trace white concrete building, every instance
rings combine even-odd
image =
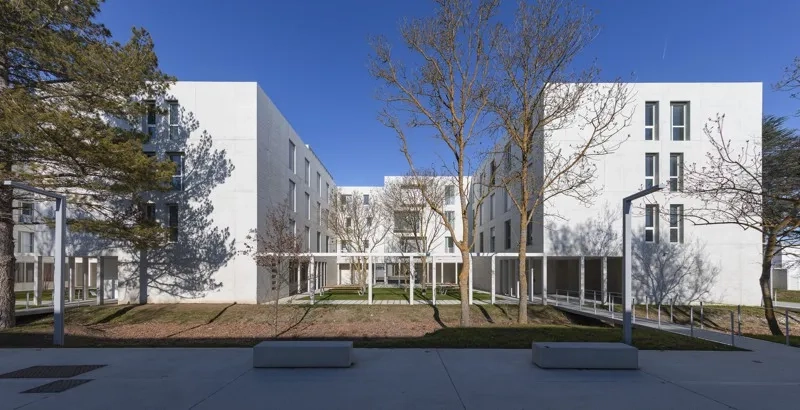
[[[594,185],[601,193],[588,205],[567,195],[558,196],[548,203],[530,226],[528,252],[545,254],[548,259],[547,289],[550,294],[557,292],[578,295],[583,287],[585,297],[592,298],[591,292],[621,293],[621,204],[624,197],[657,183],[675,189],[666,189],[636,203],[633,221],[634,238],[687,245],[696,240],[705,246],[703,253],[707,262],[718,267],[719,273],[706,300],[736,304],[760,304],[760,292],[757,285],[760,274],[761,236],[758,232],[733,225],[695,226],[683,217],[683,211],[697,204],[697,200],[680,194],[684,164],[702,164],[712,148],[703,130],[708,120],[719,114],[725,114],[725,136],[736,147],[761,139],[762,83],[630,83],[633,98],[629,108],[630,122],[613,137],[610,143],[619,145],[615,151],[592,162],[597,166]],[[479,236],[476,247],[477,252],[517,252],[519,214],[513,206],[506,206],[505,192],[497,190],[485,202],[475,224]],[[547,139],[566,152],[579,142],[584,124],[576,122],[567,127],[547,132]],[[497,287],[502,293],[513,294],[518,278],[515,260],[503,260],[498,267]],[[534,294],[542,293],[542,257],[529,259],[534,271]],[[503,168],[501,154],[483,164],[477,175],[489,178],[492,166]],[[609,232],[619,233],[614,239],[603,234]],[[607,281],[603,280],[603,264],[607,272]],[[580,275],[582,263],[585,274],[583,282]],[[638,302],[644,300],[640,290]]]
[[[267,301],[272,291],[270,278],[258,269],[252,258],[239,253],[251,230],[264,227],[266,210],[287,200],[297,216],[291,222],[297,231],[306,235],[310,252],[327,251],[330,237],[320,223],[320,214],[329,204],[329,193],[334,185],[331,175],[310,147],[303,142],[277,108],[256,83],[212,82],[177,82],[163,98],[151,102],[163,111],[153,110],[142,120],[141,128],[152,136],[143,149],[147,154],[177,162],[172,192],[151,195],[145,207],[145,213],[173,229],[173,239],[168,247],[135,252],[123,244],[109,242],[92,236],[68,232],[67,250],[69,270],[68,287],[82,288],[85,280],[90,288],[96,287],[96,265],[103,259],[106,296],[127,303],[146,295],[148,302],[180,302],[255,303]],[[52,289],[52,262],[52,231],[40,223],[17,225],[19,240],[17,291]],[[49,202],[34,205],[35,211],[20,213],[21,221],[42,222],[38,216],[52,212]],[[307,284],[304,271],[291,291],[304,291]],[[145,271],[149,288],[140,294],[138,277]],[[324,271],[324,261],[319,263],[319,271]]]

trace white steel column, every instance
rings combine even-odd
[[[34,297],[33,301],[34,305],[38,306],[41,302],[42,284],[42,272],[43,268],[42,264],[43,256],[37,256],[34,265]]]
[[[415,271],[414,266],[414,260],[413,256],[409,256],[410,269],[409,272],[409,304],[412,305],[414,304],[414,275]]]
[[[296,293],[298,293],[298,295],[301,291],[301,271],[302,265],[303,264],[299,263],[297,269],[297,288]]]
[[[608,303],[607,297],[608,281],[608,274],[607,276],[608,271],[607,266],[608,258],[603,256],[602,260],[601,287],[601,298],[604,305]]]
[[[473,254],[469,253],[469,266],[468,273],[469,299],[469,305],[473,304],[473,264],[472,255]]]
[[[81,257],[82,275],[83,280],[82,293],[82,300],[88,300],[89,280],[89,261],[88,257]]]
[[[383,279],[384,285],[388,284],[388,271],[387,264],[385,261],[383,264],[383,269],[384,275]]]
[[[68,299],[71,303],[74,299],[75,287],[75,276],[76,278],[75,269],[75,257],[68,257],[69,271],[69,292]]]
[[[496,300],[496,295],[495,297],[496,291],[496,280],[495,255],[491,255],[491,260],[491,304],[494,305]]]
[[[435,307],[436,304],[436,293],[437,271],[437,265],[435,259],[432,255],[431,259],[432,269],[432,302]]]
[[[368,270],[367,274],[368,286],[368,304],[372,304],[373,302],[373,271],[372,273],[373,268],[372,257],[368,255]]]
[[[309,259],[309,273],[308,277],[309,287],[309,291],[311,304],[314,304],[315,300],[315,291],[318,286],[317,275],[317,266],[313,255],[311,255]],[[311,283],[315,284],[311,287]],[[313,276],[313,282],[311,281]]]
[[[585,257],[581,255],[579,264],[580,262],[579,272],[580,276],[579,281],[579,289],[580,293],[579,296],[579,303],[581,308],[583,307],[585,300]]]
[[[542,304],[547,306],[547,292],[548,278],[547,271],[548,273],[547,259],[547,255],[543,255],[542,260]]]
[[[528,298],[529,296],[529,302],[533,302],[535,281],[534,268],[532,265],[532,258],[527,261],[531,263],[525,265],[529,266],[530,272],[528,278],[529,293]]]

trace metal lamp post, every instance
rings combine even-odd
[[[66,224],[66,196],[40,189],[18,182],[6,180],[3,185],[30,192],[55,199],[56,204],[55,215],[55,233],[54,254],[55,258],[54,275],[53,307],[54,317],[54,326],[53,343],[57,346],[64,346],[64,282],[65,248]]]
[[[632,263],[631,256],[632,252],[631,209],[632,201],[658,191],[662,188],[659,184],[638,192],[623,199],[623,263],[624,271],[623,280],[624,284],[623,295],[623,342],[628,345],[632,345]]]

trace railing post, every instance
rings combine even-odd
[[[570,302],[569,290],[567,290],[566,293],[566,303],[569,304]]]
[[[659,304],[658,307],[658,328],[661,329],[661,304]]]
[[[649,319],[649,302],[647,298],[645,298],[646,306],[646,319],[650,320]]]
[[[790,335],[789,314],[789,308],[785,309],[785,325],[786,345],[790,347]]]
[[[670,323],[674,323],[674,317],[673,313],[674,303],[674,297],[671,301],[670,306]]]
[[[703,303],[701,300],[700,305],[700,328],[701,330],[704,329],[704,314]]]
[[[690,336],[693,337],[694,337],[694,326],[693,311],[693,307],[690,306]]]
[[[610,308],[611,314],[611,318],[614,319],[615,317],[614,304],[613,299],[613,295],[611,298]]]
[[[597,291],[593,290],[593,302],[594,314],[597,314],[597,305],[596,292]]]
[[[30,296],[30,292],[26,292],[26,303],[25,308],[28,309],[30,308],[30,300],[29,302]]]
[[[735,346],[735,341],[734,316],[734,312],[732,311],[730,311],[730,315],[731,335],[731,346]]]
[[[742,335],[741,330],[741,305],[737,305],[737,332],[740,337]]]
[[[636,303],[636,299],[634,298],[632,298],[632,306],[631,311],[632,319],[632,323],[635,323],[636,319],[635,311]]]

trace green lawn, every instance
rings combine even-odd
[[[773,342],[782,344],[786,344],[786,336],[779,336],[763,334],[757,334],[745,333],[744,336],[760,339]],[[800,347],[800,336],[794,336],[790,335],[790,346],[796,347]]]
[[[776,301],[795,303],[800,303],[800,290],[776,290]]]
[[[409,292],[407,288],[373,288],[373,300],[409,300]],[[328,290],[323,296],[317,295],[315,301],[328,300],[368,300],[367,294],[359,295],[357,291],[349,290]],[[448,289],[445,294],[440,293],[437,288],[436,300],[460,300],[460,292],[456,289]],[[421,289],[415,289],[414,296],[415,300],[421,300],[430,301],[433,297],[431,289],[428,289],[424,295]],[[489,301],[491,298],[490,294],[476,291],[473,294],[473,300]],[[297,300],[309,300],[310,296],[303,296]]]
[[[32,306],[33,300],[33,291],[18,291],[20,292],[15,292],[16,302],[17,305],[24,305],[28,296]],[[53,290],[42,290],[42,302],[52,302],[53,298]],[[80,298],[82,290],[78,287],[75,291],[75,298]],[[94,294],[95,289],[90,287],[90,295]],[[64,295],[66,299],[68,297],[68,293]]]
[[[444,328],[417,338],[404,338],[380,340],[367,340],[354,342],[357,347],[372,348],[484,348],[529,349],[532,342],[620,342],[622,337],[622,328],[579,326],[535,325],[537,326],[502,327]],[[633,328],[633,345],[642,350],[704,350],[721,351],[742,350],[737,348],[704,340],[646,328]]]

